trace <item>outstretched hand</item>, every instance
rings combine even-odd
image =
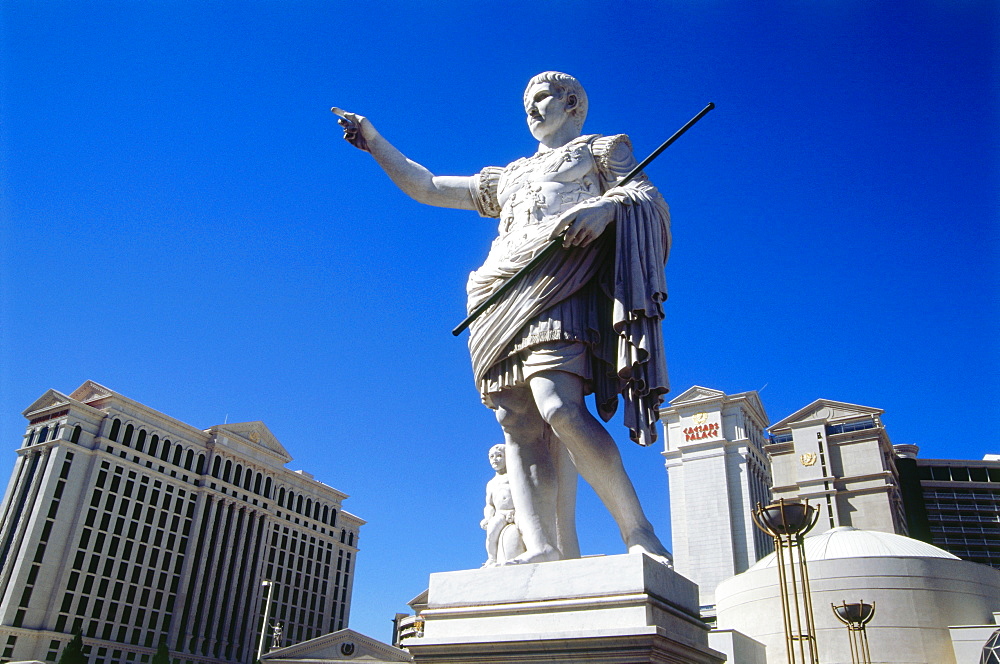
[[[586,246],[598,238],[615,218],[616,204],[612,199],[597,197],[581,202],[564,213],[549,237],[553,240],[565,231],[563,246]]]
[[[370,122],[363,116],[353,113],[348,112],[336,107],[332,107],[330,111],[339,117],[338,124],[343,127],[344,135],[344,139],[352,145],[359,149],[370,152],[366,135],[366,130],[373,133],[374,129]]]

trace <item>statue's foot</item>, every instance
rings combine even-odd
[[[481,568],[485,568],[498,566],[496,559],[492,558],[490,558],[485,561],[481,567]]]
[[[666,549],[652,530],[645,528],[640,528],[633,531],[626,540],[626,544],[629,553],[644,553],[666,565],[671,568],[673,567],[671,554]]]
[[[559,551],[553,547],[546,546],[536,551],[528,551],[512,559],[505,561],[503,565],[511,565],[535,563],[554,561],[560,559]]]

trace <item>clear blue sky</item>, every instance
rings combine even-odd
[[[893,442],[919,444],[922,456],[972,458],[1000,450],[997,438],[1000,306],[998,219],[998,5],[992,0],[537,2],[340,3],[308,0],[106,1],[0,0],[2,231],[0,235],[0,429],[6,442],[0,474],[11,468],[24,423],[19,413],[48,388],[70,391],[89,378],[201,429],[227,421],[264,420],[295,458],[292,465],[351,495],[344,507],[364,518],[351,627],[388,641],[391,616],[424,589],[430,572],[477,567],[484,558],[479,522],[489,449],[502,436],[472,384],[465,343],[449,332],[463,316],[465,276],[483,260],[496,225],[472,213],[423,207],[397,191],[368,157],[340,140],[330,105],[365,113],[401,150],[440,174],[469,174],[534,152],[520,105],[524,83],[539,70],[558,69],[578,76],[590,93],[589,133],[629,133],[639,154],[650,151],[710,100],[718,107],[647,170],[672,206],[674,238],[665,331],[675,395],[694,384],[733,392],[758,389],[773,422],[820,397],[880,407]],[[638,449],[615,421],[611,424],[642,499],[665,541],[669,542],[668,494],[660,449]],[[580,529],[585,554],[623,551],[610,518],[587,490],[581,494]]]

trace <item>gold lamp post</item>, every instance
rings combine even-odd
[[[871,664],[871,661],[865,625],[871,621],[875,613],[875,602],[870,604],[860,601],[856,603],[848,603],[844,600],[841,605],[830,604],[835,616],[848,627],[852,660],[852,664]]]
[[[804,536],[816,525],[819,514],[818,510],[806,502],[790,501],[783,498],[765,507],[760,504],[751,512],[755,525],[773,538],[779,579],[783,618],[789,664],[820,664],[815,635],[815,626],[806,560],[803,545]]]

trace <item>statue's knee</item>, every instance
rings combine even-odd
[[[516,419],[516,414],[506,408],[500,407],[495,410],[495,417],[502,428],[506,429],[507,426],[511,426]]]
[[[518,440],[526,431],[526,424],[525,419],[522,414],[512,410],[499,407],[496,411],[496,418],[502,429],[509,439],[514,439],[507,442],[518,442]]]
[[[555,400],[545,405],[541,412],[543,417],[550,427],[557,432],[562,431],[566,431],[579,425],[581,418],[585,416],[586,412],[585,408],[577,404],[569,403],[559,400]]]

